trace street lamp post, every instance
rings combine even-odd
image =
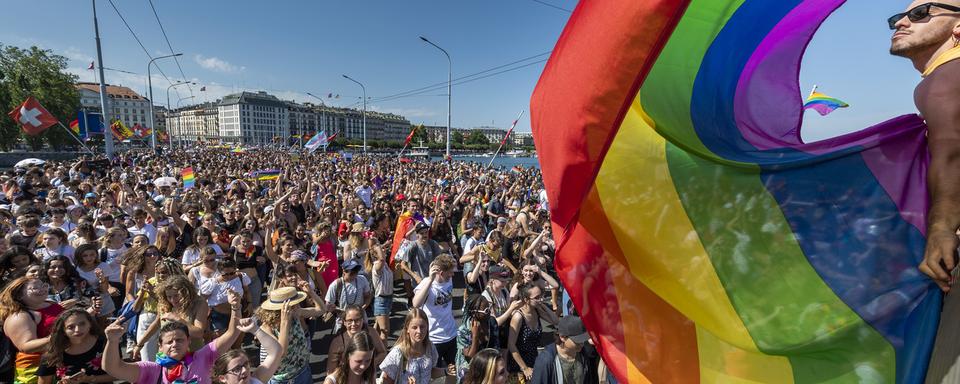
[[[171,106],[169,94],[171,88],[181,85],[188,84],[195,85],[195,82],[184,81],[180,81],[167,87],[166,92],[167,104],[166,102],[167,108],[167,113],[169,114],[171,110]],[[168,134],[172,136],[172,131],[169,126],[167,128]],[[177,124],[178,130],[182,130],[181,129],[179,122],[179,120]],[[171,138],[170,143],[172,150],[173,145],[173,141]]]
[[[451,144],[450,140],[451,128],[451,111],[452,89],[452,61],[448,53],[444,49],[422,36],[418,37],[423,41],[439,49],[446,57],[448,61],[448,108],[447,119],[446,142],[446,150],[445,157],[450,159],[450,152]]]
[[[322,106],[325,107],[321,109],[321,118],[322,124],[320,124],[320,128],[323,128],[322,132],[325,134],[328,132],[324,129],[327,127],[327,122],[325,116],[325,108],[326,106],[322,98],[319,97],[309,92],[307,92],[308,95],[313,97],[320,101]],[[302,140],[302,132],[301,134],[301,142]],[[318,135],[321,132],[317,132]]]
[[[156,136],[157,132],[156,127],[156,121],[154,115],[154,99],[152,94],[152,90],[151,67],[156,60],[171,57],[182,56],[182,53],[176,53],[174,54],[162,56],[151,59],[148,63],[147,73],[148,83],[149,103],[150,107],[149,111],[149,115],[151,127],[151,144],[155,154],[157,150],[157,145]]]
[[[170,97],[169,93],[171,88],[182,85],[187,84],[195,85],[197,83],[186,81],[179,81],[179,82],[172,84],[171,85],[167,87],[166,93],[167,103],[167,109],[170,110],[171,108]]]
[[[366,118],[366,101],[365,88],[363,84],[356,80],[344,74],[343,77],[356,83],[361,86],[362,91],[363,103],[363,146],[364,154],[368,153],[367,152],[367,141]]]

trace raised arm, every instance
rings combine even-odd
[[[960,98],[960,61],[954,61],[943,65],[924,80],[915,92],[916,103],[929,128],[927,134],[930,153],[930,163],[927,176],[929,193],[931,200],[927,222],[927,240],[924,261],[918,268],[933,279],[945,293],[950,290],[950,273],[956,266],[955,252],[959,243],[956,233],[960,223],[960,184],[960,104],[954,102]]]
[[[216,351],[226,351],[236,340],[242,332],[237,327],[239,320],[242,315],[241,310],[242,309],[240,295],[232,290],[227,290],[228,294],[228,299],[231,309],[231,317],[226,332],[213,341]]]
[[[119,320],[114,322],[105,329],[105,333],[107,337],[104,351],[101,362],[103,370],[115,378],[124,381],[132,383],[137,383],[140,375],[139,365],[123,361],[119,349],[120,337],[126,331],[126,327]]]

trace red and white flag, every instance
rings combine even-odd
[[[515,119],[500,144],[501,147],[505,145],[510,135],[514,129],[518,122],[524,111],[521,111],[520,115],[518,115],[517,119]]]
[[[404,145],[405,146],[409,145],[409,144],[413,138],[416,131],[419,126],[415,126],[408,135],[405,140]]]
[[[17,107],[8,114],[10,116],[21,125],[25,133],[32,136],[38,135],[48,128],[59,121],[51,114],[37,101],[31,96],[24,101],[21,106]]]

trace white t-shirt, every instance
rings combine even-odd
[[[152,244],[156,242],[157,231],[155,227],[151,224],[145,224],[143,228],[137,228],[136,226],[132,226],[127,229],[131,238],[138,235],[145,235],[149,238],[149,243]]]
[[[106,256],[104,262],[107,268],[103,268],[103,272],[109,282],[118,283],[122,283],[120,280],[120,273],[121,265],[125,258],[125,252],[127,251],[127,247],[125,245],[118,249],[114,249],[106,248]]]
[[[457,337],[457,324],[454,317],[452,304],[453,296],[453,288],[452,279],[440,284],[432,279],[424,279],[414,290],[415,295],[423,289],[429,289],[426,299],[422,307],[429,320],[429,329],[430,339],[434,344],[447,342]]]
[[[45,262],[54,257],[60,255],[67,257],[72,263],[74,260],[74,255],[75,249],[69,245],[65,244],[56,249],[50,249],[43,247],[38,248],[34,251],[34,255],[41,259],[41,262]]]
[[[228,302],[228,297],[227,290],[231,290],[238,294],[242,297],[244,292],[244,287],[251,283],[251,279],[243,272],[238,272],[240,276],[228,281],[224,282],[219,281],[220,276],[219,272],[208,278],[204,278],[199,273],[199,269],[195,267],[191,272],[197,271],[199,290],[200,294],[207,297],[208,306],[213,307]]]
[[[183,252],[181,264],[184,265],[190,265],[200,260],[201,252],[202,248],[198,246],[190,246]],[[213,248],[218,256],[223,254],[223,252],[219,245],[210,243],[206,246]]]

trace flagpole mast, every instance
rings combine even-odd
[[[818,85],[814,85],[814,86],[807,98],[809,99],[809,98],[813,96],[813,95],[816,91],[818,87]]]
[[[73,138],[87,151],[91,153],[93,155],[95,155],[94,151],[93,151],[78,137],[74,134],[74,132],[65,126],[59,121],[58,120],[57,124],[66,130],[70,135]]]
[[[507,134],[501,142],[500,145],[488,164],[486,168],[491,168],[492,164],[502,149],[506,141],[516,124],[522,116],[524,112],[522,109],[514,123],[508,131]]]
[[[91,0],[92,2],[96,46],[99,77],[99,87],[101,110],[101,120],[102,126],[106,127],[106,120],[108,115],[108,109],[106,87],[104,79],[104,75],[101,44],[100,39],[98,24],[96,13],[96,0]],[[104,130],[105,154],[107,158],[112,160],[114,149],[112,135],[108,135]],[[88,129],[89,132],[89,124]]]

